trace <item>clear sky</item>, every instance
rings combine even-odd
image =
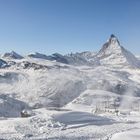
[[[124,47],[136,54],[140,54],[140,0],[0,0],[0,53],[7,52],[13,50],[24,54],[37,51],[43,53],[49,54],[57,52],[63,54],[71,52],[92,51],[98,51],[102,45],[108,38],[112,33],[117,36]]]

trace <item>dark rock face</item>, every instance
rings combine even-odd
[[[17,67],[20,67],[24,69],[32,69],[36,70],[43,69],[49,69],[49,67],[45,65],[35,64],[37,63],[32,63],[27,61],[23,61],[23,62],[17,64]]]
[[[7,62],[1,59],[0,60],[0,68],[5,67],[7,66]]]

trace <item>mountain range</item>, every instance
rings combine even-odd
[[[35,53],[30,54],[24,57],[13,51],[9,53],[6,53],[1,56],[1,59],[7,60],[18,59],[35,58],[47,60],[54,61],[66,64],[75,65],[86,65],[90,66],[95,65],[107,65],[120,67],[124,66],[128,67],[139,68],[140,66],[140,61],[130,52],[120,45],[120,43],[115,35],[112,34],[109,39],[97,53],[88,51],[80,53],[71,53],[66,55],[62,55],[58,53],[55,53],[51,55],[42,54],[37,52]]]

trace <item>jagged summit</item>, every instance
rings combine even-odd
[[[22,56],[17,53],[13,51],[10,52],[6,53],[5,52],[2,56],[2,58],[15,59],[22,59],[24,57]]]
[[[101,49],[98,54],[98,57],[105,57],[111,55],[111,54],[116,52],[117,53],[121,53],[121,46],[119,41],[117,37],[113,34],[112,33],[109,39],[108,39],[106,43],[105,43]]]
[[[117,37],[113,34],[112,33],[109,39],[109,42],[107,43],[112,44],[120,45],[120,43]]]
[[[99,58],[101,63],[101,64],[112,65],[121,65],[125,66],[140,67],[140,63],[136,57],[130,52],[120,45],[120,43],[118,39],[115,35],[112,34],[108,40],[103,46],[99,52],[97,54],[97,58]]]

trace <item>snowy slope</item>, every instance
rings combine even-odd
[[[122,132],[114,135],[111,139],[112,140],[120,140],[123,136],[123,140],[139,140],[140,136],[140,132],[139,134],[140,129],[136,129],[132,130],[130,132],[130,130],[126,132]]]

